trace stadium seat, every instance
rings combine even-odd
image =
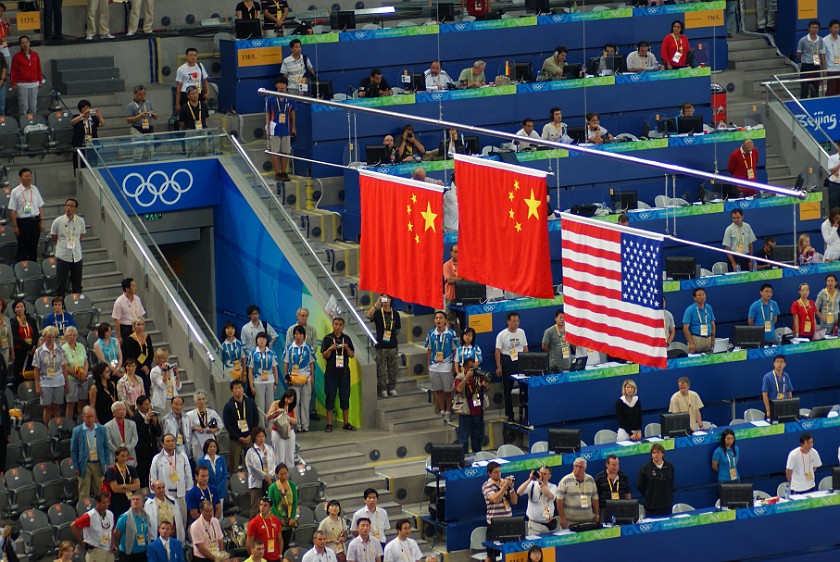
[[[725,275],[728,271],[728,262],[715,262],[712,267],[712,275]]]
[[[766,499],[771,497],[769,493],[759,490],[754,490],[753,494],[754,500],[761,500]]]
[[[818,486],[818,490],[823,491],[829,491],[833,489],[832,476],[826,476],[821,479]]]
[[[300,562],[302,557],[301,552],[305,553],[306,549],[302,549],[296,546],[286,550],[283,555],[283,560],[290,562]]]
[[[50,131],[49,126],[43,116],[35,114],[28,114],[21,117],[20,125],[21,133],[21,142],[19,146],[21,151],[28,154],[44,154],[49,150],[50,136]]]
[[[0,475],[0,514],[4,514],[7,512],[8,502],[8,497],[9,497],[5,482],[5,477],[2,475]]]
[[[224,517],[220,522],[223,534],[225,538],[225,549],[232,558],[237,557],[244,560],[249,554],[245,548],[246,536],[246,532],[248,524],[248,519],[241,515]]]
[[[530,451],[532,454],[535,453],[548,452],[548,441],[537,441],[531,445]]]
[[[95,508],[95,500],[91,497],[84,498],[80,498],[76,505],[76,513],[80,515],[85,513],[94,508]]]
[[[22,455],[22,445],[20,440],[20,436],[16,428],[13,428],[10,434],[7,446],[6,463],[4,470],[8,470],[12,468],[20,466]]]
[[[476,461],[491,460],[497,456],[494,452],[490,451],[480,451],[474,455],[474,460]],[[546,443],[546,451],[547,449],[547,441]]]
[[[76,473],[76,468],[71,458],[69,456],[62,459],[59,465],[62,478],[65,488],[65,497],[70,501],[78,501],[78,477]]]
[[[70,526],[76,518],[76,512],[73,506],[67,503],[57,503],[50,506],[47,512],[50,525],[52,529],[55,544],[59,544],[65,540],[74,540]]]
[[[236,504],[239,508],[239,513],[249,513],[250,509],[250,492],[248,487],[247,476],[245,472],[238,472],[230,476],[230,496],[231,502]]]
[[[43,273],[39,262],[25,260],[16,263],[14,269],[16,277],[18,281],[18,296],[30,302],[34,302],[38,297],[42,295],[44,289],[43,280]]]
[[[20,537],[25,547],[25,553],[31,560],[35,560],[50,553],[53,549],[54,545],[53,540],[53,531],[49,524],[48,516],[42,511],[35,509],[28,509],[21,514],[20,519],[20,526],[21,530]]]
[[[72,419],[63,417],[51,419],[48,426],[48,431],[52,444],[53,459],[60,460],[70,457],[70,448],[71,436],[75,423]]]
[[[46,315],[53,312],[52,305],[52,298],[49,296],[42,296],[33,303],[35,307],[35,314],[39,329],[43,330],[43,320]]]
[[[54,294],[57,288],[57,269],[56,258],[51,256],[46,258],[41,261],[41,267],[43,275],[44,291],[46,295],[50,295]]]
[[[13,517],[18,516],[28,509],[34,508],[37,504],[37,491],[32,473],[28,469],[16,467],[7,471],[5,475],[7,489],[9,493],[9,511]]]
[[[776,495],[780,497],[783,497],[785,493],[786,487],[790,484],[786,481],[782,482],[777,486]]]
[[[18,153],[21,140],[21,134],[18,122],[14,117],[8,116],[0,117],[0,157],[7,158],[14,156]]]
[[[617,438],[617,432],[609,429],[602,429],[597,432],[594,437],[594,445],[612,443],[616,442]]]
[[[20,404],[23,411],[23,420],[28,421],[33,419],[38,420],[42,420],[42,410],[40,404],[40,400],[35,391],[35,386],[33,381],[25,381],[19,384],[17,392],[17,402]]]
[[[64,483],[62,479],[59,466],[51,462],[42,462],[35,465],[32,470],[38,496],[38,502],[39,508],[43,510],[54,504],[63,501],[65,494]]]
[[[52,242],[49,233],[46,231],[42,231],[40,235],[38,242],[37,251],[37,257],[40,259],[44,259],[49,257],[51,253],[52,246]]]
[[[647,437],[659,436],[661,433],[661,427],[659,423],[650,423],[645,426],[644,431],[644,436]]]
[[[325,483],[321,481],[317,471],[310,465],[305,465],[303,472],[293,467],[290,471],[290,479],[298,485],[299,505],[306,506],[312,508],[319,502],[323,501],[326,487]]]
[[[23,445],[24,453],[24,464],[28,467],[52,460],[52,441],[49,436],[47,429],[40,421],[26,421],[20,428],[20,434]]]
[[[316,531],[318,527],[313,510],[305,505],[300,505],[299,508],[298,526],[294,530],[292,542],[296,546],[309,548],[312,543],[312,534]]]
[[[17,281],[13,270],[11,266],[4,263],[0,264],[0,297],[2,297],[8,301],[12,300],[17,292]],[[16,240],[13,243],[13,253],[16,252]]]
[[[729,425],[737,425],[749,423],[745,420],[740,418],[735,418],[730,421]]]
[[[765,412],[761,410],[753,408],[749,408],[744,413],[744,419],[748,422],[756,421],[760,421],[765,419]]]
[[[12,228],[8,228],[4,226],[0,226],[0,261],[4,264],[13,264],[17,253],[17,241]],[[5,206],[0,209],[0,214],[5,214]]]
[[[503,444],[498,448],[497,452],[497,456],[503,458],[524,455],[525,453],[518,447],[514,445],[510,444]]]
[[[48,124],[51,132],[52,138],[50,145],[51,149],[55,152],[69,152],[73,150],[73,126],[71,123],[72,116],[69,111],[65,110],[51,112],[48,119]]]
[[[321,521],[328,516],[326,505],[328,504],[326,502],[322,502],[315,506],[314,512],[316,521]],[[341,510],[339,513],[339,517],[343,516]]]
[[[487,527],[483,526],[474,528],[470,535],[470,555],[472,559],[484,561],[486,558],[486,551],[483,544],[486,540],[487,531]]]
[[[672,508],[672,514],[677,514],[692,511],[696,508],[688,504],[682,503],[676,503]]]
[[[94,307],[92,301],[84,294],[75,293],[65,296],[65,307],[67,311],[73,314],[80,334],[86,337],[99,321],[99,317],[100,311]],[[92,349],[92,344],[87,348]]]

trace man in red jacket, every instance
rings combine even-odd
[[[30,48],[30,40],[27,35],[22,35],[19,39],[20,50],[12,57],[11,80],[11,86],[18,91],[20,115],[33,114],[37,112],[37,99],[38,91],[43,82],[43,76],[40,58],[38,54]]]
[[[748,139],[743,142],[742,146],[736,149],[730,154],[728,162],[728,171],[733,177],[753,181],[757,181],[757,170],[759,154],[752,140]],[[743,196],[755,195],[756,191],[748,188],[738,187],[739,193]]]

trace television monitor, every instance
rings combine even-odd
[[[513,81],[517,83],[525,83],[533,81],[532,67],[531,63],[525,62],[527,63],[513,63]]]
[[[463,447],[459,444],[432,444],[431,449],[431,460],[430,462],[431,468],[436,469],[441,471],[460,468],[464,468],[464,454]]]
[[[564,66],[563,73],[564,78],[569,79],[575,79],[580,78],[581,67],[581,63],[571,63]]]
[[[486,300],[486,286],[482,284],[469,281],[459,281],[455,283],[455,303],[459,305],[472,304],[478,304],[485,300]]]
[[[676,438],[690,434],[691,426],[690,414],[686,412],[682,413],[671,413],[661,414],[660,419],[661,433],[661,437],[666,438]]]
[[[545,14],[551,14],[552,12],[550,6],[549,0],[525,0],[526,13]]]
[[[341,10],[343,11],[333,12],[330,15],[330,25],[331,29],[343,30],[350,29],[355,29],[356,25],[355,16],[355,11],[351,10]]]
[[[751,483],[721,483],[719,489],[720,507],[733,509],[749,507],[753,506],[753,487]]]
[[[522,373],[528,375],[541,375],[546,374],[549,370],[549,354],[546,352],[523,352],[518,354],[518,370]]]
[[[665,269],[667,276],[675,280],[692,278],[696,276],[696,259],[692,256],[665,256]]]
[[[567,128],[567,135],[572,139],[573,143],[582,144],[586,143],[586,134],[585,127],[581,126],[573,126]]]
[[[832,472],[832,491],[840,491],[840,467],[833,467]]]
[[[628,525],[635,524],[639,518],[639,507],[638,500],[606,500],[604,507],[601,511],[601,523],[611,523],[614,517],[615,523],[621,525]]]
[[[776,245],[773,249],[772,259],[778,262],[788,264],[794,264],[796,259],[797,251],[796,246],[792,245]]]
[[[675,118],[665,118],[657,121],[657,132],[667,134],[675,133],[677,131],[676,122]]]
[[[310,83],[309,92],[310,95],[318,99],[331,100],[333,97],[333,89],[332,82],[328,80],[317,80]]]
[[[549,428],[547,436],[548,446],[548,451],[558,454],[567,453],[575,453],[580,451],[581,435],[581,430],[574,429]]]
[[[237,39],[247,39],[262,38],[262,33],[261,22],[258,18],[253,20],[235,20],[235,34]]]
[[[798,397],[793,398],[779,399],[770,401],[770,418],[771,422],[785,423],[799,420],[800,401]]]
[[[587,75],[596,76],[599,74],[600,57],[591,57],[587,63],[586,70]]]
[[[831,406],[817,406],[811,409],[808,416],[808,419],[813,419],[824,418],[828,417],[829,413],[833,410],[834,406],[830,405]]]
[[[378,144],[376,145],[366,145],[365,148],[366,164],[370,166],[377,166],[383,164],[390,164],[390,161],[387,149],[385,145]]]
[[[481,148],[478,136],[464,136],[463,140],[466,152],[466,154],[472,155],[479,154],[481,150]]]
[[[682,134],[703,133],[703,120],[702,116],[696,115],[690,116],[682,116],[677,119],[677,130],[678,134]]]
[[[615,191],[612,198],[614,211],[616,212],[636,209],[638,205],[638,195],[636,190],[628,190],[626,191]]]
[[[443,2],[439,2],[434,4],[433,10],[436,10],[436,16],[435,20],[441,23],[449,21],[454,21],[455,17],[455,9],[453,3]]]
[[[734,346],[744,349],[751,348],[760,348],[764,344],[765,338],[765,334],[763,326],[734,325],[731,339]]]
[[[627,72],[626,61],[624,57],[618,54],[611,54],[604,57],[606,68],[614,73],[620,73]]]
[[[415,92],[420,91],[426,91],[425,78],[424,73],[408,72],[401,76],[402,87],[409,91]]]
[[[515,516],[513,517],[497,517],[493,518],[488,526],[487,536],[489,540],[493,540],[503,542],[514,542],[522,540],[527,535],[527,523],[524,516]]]

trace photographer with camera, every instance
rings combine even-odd
[[[482,486],[482,492],[486,506],[486,520],[489,526],[493,519],[499,517],[512,517],[512,505],[516,505],[518,501],[518,495],[515,489],[515,477],[511,475],[501,479],[501,465],[494,461],[488,463],[486,468],[489,478]],[[497,552],[488,547],[485,562],[494,562]],[[487,540],[491,541],[495,538],[491,536],[488,528]]]
[[[558,487],[549,482],[552,474],[550,467],[544,466],[538,470],[532,470],[530,478],[521,484],[517,490],[517,494],[523,495],[527,494],[528,502],[526,513],[528,521],[528,534],[532,535],[548,533],[556,530],[557,522],[554,518],[555,510],[555,495]]]
[[[414,127],[410,124],[406,124],[403,129],[401,141],[398,147],[398,156],[400,161],[405,162],[409,162],[415,160],[420,161],[426,149],[415,135]]]
[[[187,413],[187,422],[191,429],[191,458],[196,461],[204,456],[203,450],[205,442],[216,437],[221,430],[223,423],[222,419],[216,411],[207,407],[207,393],[203,390],[197,390],[194,394],[196,408]]]
[[[459,395],[455,400],[453,409],[459,416],[459,422],[457,434],[457,442],[463,446],[465,455],[468,451],[468,445],[471,440],[473,453],[481,452],[481,446],[484,434],[484,420],[483,422],[485,393],[489,388],[489,374],[481,371],[475,367],[475,358],[469,357],[464,361],[463,371],[458,374],[455,381],[455,391]]]

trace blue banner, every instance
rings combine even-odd
[[[807,131],[820,143],[825,143],[825,136],[817,132],[817,126],[834,141],[840,141],[840,127],[838,123],[840,119],[840,97],[835,96],[827,98],[804,99],[800,101],[807,114],[803,113],[801,108],[794,102],[786,102],[787,108]]]
[[[117,199],[128,213],[132,214],[132,210],[138,214],[175,211],[214,206],[218,204],[224,171],[216,158],[146,164],[109,167],[112,175],[103,174]]]

